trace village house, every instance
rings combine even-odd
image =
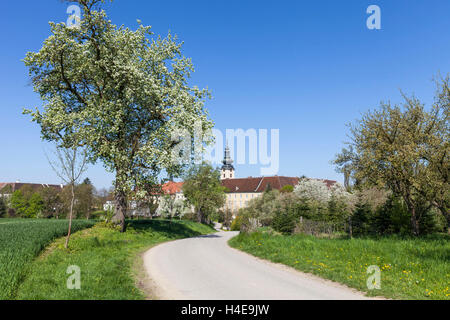
[[[0,181],[0,196],[9,197],[15,192],[15,191],[20,190],[23,188],[28,188],[35,192],[45,188],[53,188],[59,191],[63,189],[63,185],[49,184],[22,183],[18,181],[16,182],[8,183],[10,182],[2,183]]]

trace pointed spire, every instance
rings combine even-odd
[[[228,146],[228,140],[226,146],[224,153],[224,158],[222,162],[224,165],[222,166],[222,170],[234,170],[233,166],[232,165],[233,161],[231,158],[230,154],[230,150]]]

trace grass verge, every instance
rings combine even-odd
[[[342,283],[367,293],[368,296],[383,296],[396,299],[435,299],[450,300],[450,236],[444,234],[415,239],[404,239],[396,237],[388,237],[377,239],[324,239],[303,235],[294,235],[290,236],[274,235],[264,231],[259,231],[249,234],[242,233],[228,241],[230,246],[267,260],[277,263],[281,263],[302,271],[314,274],[327,279]],[[368,274],[367,267],[375,264],[381,271],[381,289],[368,290],[367,285]]]
[[[72,235],[70,249],[65,249],[63,245],[63,239],[59,239],[50,246],[45,253],[32,263],[32,271],[26,278],[20,286],[17,293],[17,299],[56,299],[69,300],[73,299],[90,300],[126,300],[143,299],[147,296],[142,290],[136,287],[136,270],[133,270],[133,265],[136,261],[136,256],[144,250],[161,242],[211,233],[216,230],[208,226],[188,221],[145,220],[139,221],[129,221],[126,233],[122,233],[98,224],[92,228]],[[66,272],[70,265],[80,266],[81,274],[81,289],[67,290],[67,280],[69,276]]]

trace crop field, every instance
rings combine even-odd
[[[16,290],[21,281],[24,279],[29,269],[30,264],[37,255],[54,239],[63,236],[67,233],[68,224],[68,220],[42,220],[0,219],[0,300],[7,299],[14,299]],[[72,228],[73,232],[92,226],[95,222],[86,220],[75,220],[72,224]]]

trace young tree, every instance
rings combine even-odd
[[[225,189],[221,184],[220,177],[220,173],[218,169],[213,169],[210,165],[203,163],[204,164],[192,166],[186,175],[182,189],[184,195],[190,204],[194,205],[197,215],[197,222],[206,223],[210,214],[215,212],[220,208],[224,206],[226,198]]]
[[[70,239],[72,222],[75,197],[75,186],[82,175],[87,169],[87,153],[83,150],[76,147],[70,148],[71,149],[57,147],[55,152],[56,160],[51,160],[47,157],[50,164],[53,170],[64,183],[70,187],[70,198],[69,221],[68,232],[65,243],[65,248],[67,248]]]
[[[191,60],[181,55],[181,45],[170,33],[166,38],[152,38],[151,27],[140,25],[136,31],[112,24],[104,11],[94,10],[103,0],[78,0],[83,12],[83,17],[77,27],[69,27],[62,23],[50,23],[52,35],[47,39],[39,52],[29,52],[24,61],[29,70],[34,88],[44,102],[44,110],[26,111],[40,125],[43,139],[56,142],[67,148],[82,146],[88,151],[90,161],[102,161],[107,169],[115,173],[115,191],[116,211],[115,220],[120,223],[124,232],[127,199],[132,190],[146,191],[140,184],[164,170],[170,172],[177,155],[172,152],[179,144],[180,128],[192,135],[194,131],[205,132],[213,127],[204,108],[204,100],[210,95],[207,90],[189,86],[188,81],[193,70]]]

